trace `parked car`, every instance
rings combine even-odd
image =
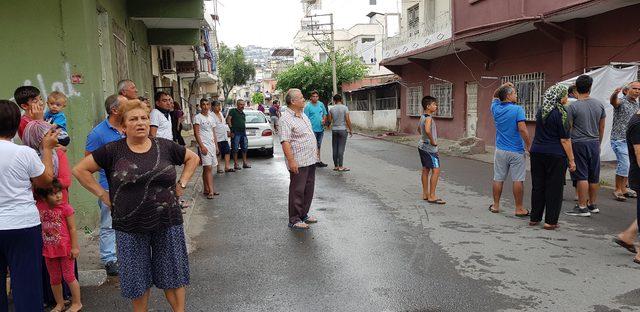
[[[270,156],[272,156],[274,152],[274,145],[272,128],[269,120],[263,112],[251,109],[245,109],[244,111],[246,118],[246,129],[248,141],[248,150],[258,150],[265,153]]]

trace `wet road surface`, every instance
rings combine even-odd
[[[432,205],[420,200],[419,158],[415,148],[354,135],[348,142],[344,163],[352,169],[349,173],[338,173],[326,168],[317,170],[316,190],[312,213],[321,221],[304,233],[287,229],[287,198],[288,176],[281,151],[277,150],[274,158],[252,157],[252,168],[216,177],[217,190],[223,194],[214,200],[200,199],[189,224],[196,250],[190,255],[191,281],[187,297],[188,311],[584,311],[629,311],[640,309],[640,290],[635,281],[640,274],[640,267],[631,262],[632,255],[610,243],[611,235],[625,228],[635,216],[635,202],[619,203],[610,199],[610,190],[603,190],[599,206],[602,212],[588,219],[561,215],[559,231],[546,231],[539,227],[527,227],[527,221],[513,216],[510,188],[504,189],[502,214],[489,214],[491,165],[467,159],[443,157],[439,196],[448,201],[446,206]],[[86,311],[129,311],[129,303],[120,297],[116,282],[97,287],[82,288]],[[170,311],[161,292],[154,290],[150,305],[153,311]],[[330,136],[325,136],[323,160],[330,164]],[[567,189],[564,211],[573,205],[572,190]]]

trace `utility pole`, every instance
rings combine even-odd
[[[321,49],[331,58],[332,66],[332,77],[333,95],[338,94],[337,82],[336,61],[337,53],[335,47],[333,15],[333,13],[326,14],[306,15],[302,23],[302,29],[307,29],[309,30],[308,34],[313,38]],[[316,35],[325,36],[330,34],[329,51],[326,50],[321,41],[316,38]],[[325,18],[329,18],[329,23],[319,23],[318,18]],[[329,28],[328,32],[326,29],[327,25]]]
[[[336,53],[334,35],[334,31],[333,14],[330,14],[331,37],[331,51],[332,69],[333,91],[332,95],[336,95],[338,91],[337,87],[337,83],[336,62]]]

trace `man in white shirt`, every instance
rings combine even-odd
[[[150,136],[162,138],[170,140],[173,140],[173,136],[171,119],[169,114],[173,106],[173,102],[171,96],[167,93],[163,91],[160,91],[155,94],[155,109],[152,110],[150,114]]]

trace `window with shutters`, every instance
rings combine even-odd
[[[406,112],[407,116],[419,116],[422,110],[420,101],[421,101],[423,94],[422,85],[417,87],[408,87],[407,92],[407,107]]]
[[[124,28],[117,24],[114,19],[112,23],[115,51],[116,66],[117,76],[117,80],[130,79],[129,75],[128,60],[127,46],[126,37],[126,32]]]
[[[452,108],[453,100],[452,93],[453,85],[450,83],[442,83],[438,84],[430,84],[430,95],[436,98],[438,105],[438,109],[435,115],[439,117],[453,117],[452,112]]]

